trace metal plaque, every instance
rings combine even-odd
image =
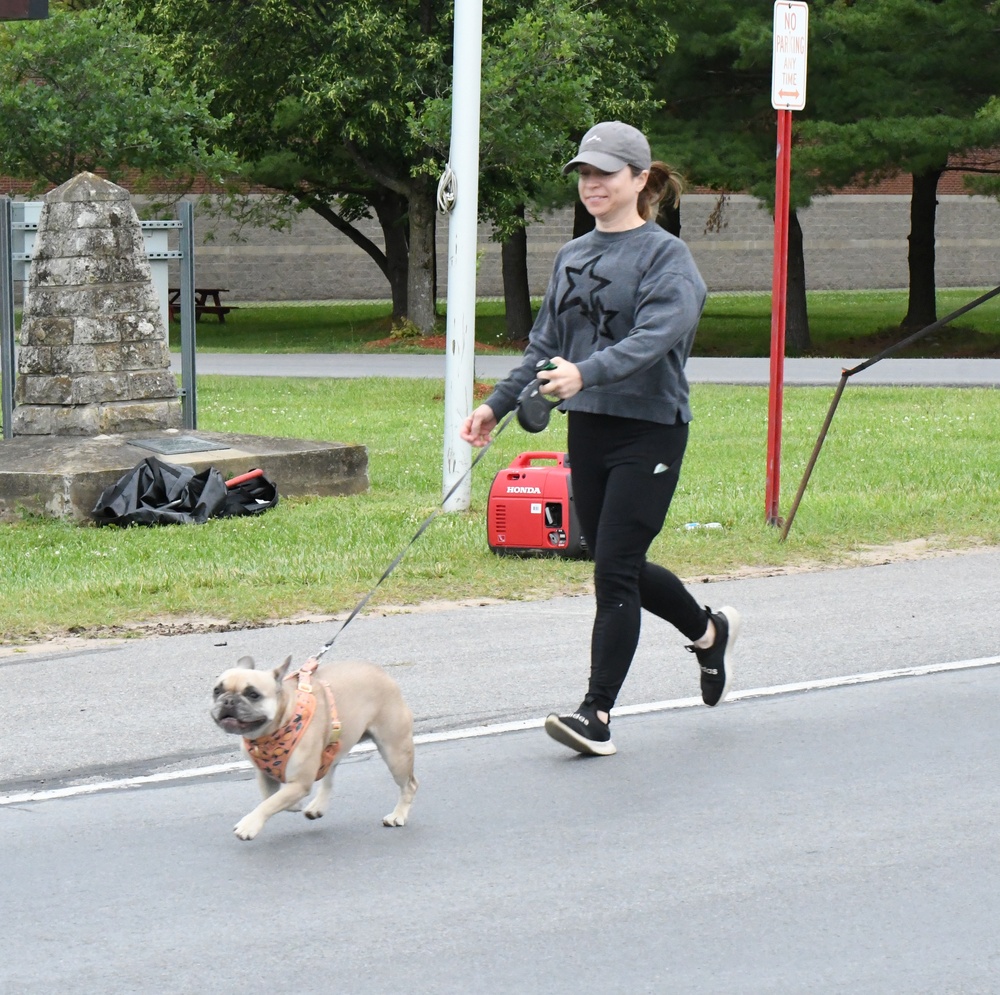
[[[128,444],[163,455],[173,455],[194,452],[222,450],[232,448],[228,445],[189,436],[178,436],[165,438],[130,440]]]

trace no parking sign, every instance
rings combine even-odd
[[[772,106],[777,110],[800,111],[805,107],[807,51],[808,41],[808,7],[806,3],[792,0],[778,0],[774,7],[772,74],[771,97]]]

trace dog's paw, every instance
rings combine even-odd
[[[304,814],[307,819],[314,820],[322,818],[325,813],[325,808],[317,805],[314,802],[304,809]]]
[[[383,818],[383,825],[387,827],[401,827],[406,825],[406,817],[397,814],[394,812],[387,815]]]
[[[265,821],[258,818],[254,818],[251,814],[240,820],[234,827],[233,832],[240,839],[245,841],[253,839],[260,831]]]

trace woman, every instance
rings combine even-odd
[[[610,714],[632,661],[638,640],[642,607],[669,622],[688,638],[700,665],[703,701],[714,707],[726,697],[732,672],[732,650],[740,625],[739,613],[728,607],[715,612],[698,604],[674,573],[645,559],[648,548],[662,527],[678,480],[691,417],[685,368],[707,291],[686,245],[653,221],[662,197],[679,198],[680,178],[664,163],[652,161],[648,142],[640,131],[619,121],[598,123],[585,134],[577,156],[562,169],[565,176],[576,170],[580,199],[597,224],[593,231],[566,244],[556,256],[553,275],[521,363],[465,421],[460,435],[474,446],[486,445],[500,418],[515,407],[520,390],[537,375],[543,393],[556,396],[568,417],[568,446],[574,499],[582,534],[593,556],[596,609],[592,635],[590,685],[581,706],[571,715],[549,715],[544,726],[551,737],[583,754],[608,755],[617,752],[610,737]],[[553,368],[537,372],[548,360]]]

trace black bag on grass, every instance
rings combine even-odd
[[[230,487],[217,469],[211,467],[197,473],[188,466],[171,464],[152,456],[146,458],[101,494],[91,514],[98,523],[125,526],[132,524],[159,524],[204,523],[210,517],[255,514],[277,504],[277,489],[257,470],[233,479]]]
[[[232,478],[226,482],[227,494],[224,508],[218,513],[223,516],[248,515],[258,514],[275,506],[278,502],[278,494],[276,486],[264,474],[261,469],[254,469],[245,474]]]

